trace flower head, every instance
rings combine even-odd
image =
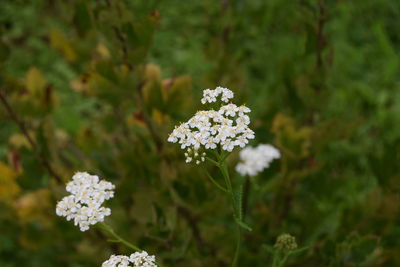
[[[247,147],[240,151],[240,161],[236,167],[236,171],[240,173],[241,175],[245,175],[254,176],[261,172],[266,168],[268,168],[271,162],[275,159],[280,158],[280,152],[274,147],[270,145],[266,144],[261,144],[256,147]]]
[[[293,250],[297,248],[297,245],[295,237],[289,234],[282,234],[279,236],[278,237],[274,246],[276,249],[283,250]]]
[[[191,118],[186,122],[176,127],[170,135],[168,141],[174,143],[179,143],[182,149],[188,150],[185,152],[186,162],[196,162],[196,165],[205,160],[205,154],[200,152],[200,150],[215,149],[219,146],[224,150],[230,152],[236,147],[244,147],[248,142],[248,140],[254,138],[254,132],[249,128],[250,120],[248,114],[251,110],[244,105],[240,106],[231,103],[221,106],[218,111],[213,109],[199,111]],[[218,97],[221,96],[221,101],[226,103],[233,98],[233,92],[226,88],[218,87],[214,90],[207,89],[203,91],[203,97],[201,101],[203,104],[208,103],[216,102]]]
[[[143,252],[136,252],[130,255],[130,260],[133,264],[133,266],[138,267],[151,267],[156,266],[155,261],[155,256],[153,255],[147,255],[149,254],[145,251],[141,251]]]
[[[203,97],[201,100],[201,104],[216,102],[218,97],[221,95],[221,101],[225,102],[226,103],[231,99],[235,96],[234,95],[232,91],[226,88],[221,87],[217,87],[217,88],[213,90],[207,89],[206,88],[203,92]]]
[[[109,259],[104,262],[103,261],[102,267],[128,267],[130,263],[130,261],[129,257],[122,255],[112,255]]]
[[[67,184],[66,190],[71,193],[69,196],[64,197],[61,201],[57,203],[56,211],[56,215],[65,217],[68,221],[73,219],[75,225],[79,226],[81,231],[85,231],[89,229],[89,226],[104,221],[104,217],[111,215],[111,210],[108,208],[102,207],[103,202],[113,197],[115,192],[112,190],[116,187],[112,183],[102,180],[100,180],[98,176],[89,174],[85,172],[78,172],[72,177],[72,181]]]
[[[140,252],[136,252],[132,254],[128,257],[129,256],[119,255],[112,255],[107,261],[103,262],[102,267],[156,267],[155,260],[155,256],[151,255],[148,255],[147,251],[144,251]]]

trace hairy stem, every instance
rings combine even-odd
[[[242,218],[242,213],[240,209],[241,205],[241,204],[237,205],[233,190],[232,184],[230,178],[227,166],[225,161],[226,157],[226,156],[221,155],[219,164],[219,166],[225,180],[227,189],[230,195],[232,203],[233,214],[235,219],[235,222],[238,223],[238,230],[236,246],[235,252],[232,264],[232,267],[236,267],[238,263],[240,253],[242,238],[242,233],[241,228],[242,226],[237,221],[241,222]]]
[[[232,265],[234,267],[236,267],[238,265],[238,261],[239,259],[241,246],[242,238],[242,231],[240,226],[238,226],[238,230],[237,239],[236,247],[235,251],[234,258]]]
[[[279,254],[280,253],[276,252],[273,254],[273,258],[272,267],[279,267]]]

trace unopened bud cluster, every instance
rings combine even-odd
[[[277,239],[275,244],[274,247],[275,248],[281,250],[293,250],[297,248],[297,245],[295,237],[290,235],[291,234],[281,234]]]
[[[195,149],[188,148],[186,152],[184,154],[186,159],[186,163],[189,163],[193,161],[198,165],[199,164],[202,162],[206,161],[205,160],[206,153],[204,152],[200,153],[199,150],[195,150]]]

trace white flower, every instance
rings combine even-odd
[[[72,181],[67,184],[66,190],[72,194],[65,197],[57,203],[56,210],[56,215],[65,217],[68,221],[73,219],[76,226],[79,226],[81,231],[85,231],[89,229],[89,226],[104,221],[104,217],[111,215],[111,210],[101,206],[105,200],[111,199],[114,195],[114,186],[112,183],[102,180],[100,180],[98,176],[89,174],[85,172],[78,172],[72,177]]]
[[[201,104],[216,102],[219,95],[221,95],[221,101],[225,102],[226,103],[231,99],[235,96],[234,95],[232,91],[226,88],[221,87],[217,87],[217,88],[213,90],[207,89],[203,90],[203,97],[201,100]]]
[[[197,164],[205,160],[205,155],[199,158],[199,150],[216,149],[219,145],[224,150],[230,152],[236,147],[244,147],[248,142],[248,140],[254,138],[254,133],[249,127],[250,121],[250,117],[246,114],[250,112],[249,108],[245,106],[238,106],[232,103],[222,106],[217,110],[206,110],[198,111],[194,116],[184,123],[175,128],[168,138],[168,142],[179,143],[182,149],[189,149],[185,154],[187,163],[194,161]],[[203,91],[203,97],[201,101],[203,104],[217,102],[217,97],[221,95],[222,102],[227,102],[233,98],[233,92],[226,88],[218,87],[214,90],[207,89]]]
[[[141,251],[143,252],[136,252],[130,255],[130,260],[133,264],[133,266],[138,267],[154,267],[156,266],[155,261],[155,256],[153,255],[150,256],[146,251]]]
[[[268,168],[270,164],[274,159],[278,159],[281,156],[279,150],[272,146],[267,144],[261,144],[256,147],[247,147],[240,151],[240,158],[241,162],[237,164],[236,169],[241,175],[245,175],[254,176],[261,172],[266,168]]]
[[[132,254],[128,257],[129,256],[119,255],[112,255],[107,261],[103,262],[102,267],[156,267],[155,260],[155,256],[151,256],[145,251],[141,251],[143,252],[136,252]]]
[[[237,111],[239,111],[239,108],[234,104],[227,104],[229,105],[222,106],[218,112],[223,115],[225,114],[226,116],[230,116],[234,117],[235,116]]]
[[[116,267],[116,266],[120,267],[124,266],[125,267],[129,266],[129,259],[127,256],[119,255],[112,255],[108,261],[103,262],[102,267]]]
[[[130,261],[129,257],[122,255],[112,255],[107,261],[103,262],[102,267],[128,267],[130,262]]]

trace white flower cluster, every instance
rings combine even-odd
[[[65,217],[68,221],[74,219],[74,224],[79,226],[81,231],[85,231],[89,229],[89,226],[104,221],[104,217],[111,215],[111,210],[101,206],[105,200],[111,199],[114,195],[114,190],[115,186],[111,183],[103,180],[99,180],[99,177],[95,175],[91,175],[85,172],[78,172],[73,176],[71,181],[67,184],[66,189],[71,195],[64,197],[61,201],[57,203],[56,211],[56,215]]]
[[[151,256],[145,251],[141,251],[143,252],[136,252],[130,255],[130,257],[122,255],[112,255],[107,261],[103,262],[102,267],[128,267],[132,266],[133,267],[156,267],[155,260],[155,256]]]
[[[199,152],[199,148],[210,149],[215,149],[219,145],[223,150],[231,152],[236,146],[243,147],[248,143],[248,140],[254,138],[254,132],[249,128],[250,120],[248,114],[251,110],[244,105],[240,106],[231,103],[226,105],[221,106],[219,110],[205,110],[199,111],[188,121],[175,128],[169,136],[168,141],[174,143],[178,142],[182,149],[187,149],[186,155],[186,162],[190,162],[195,159],[197,164],[204,160],[205,154]],[[218,87],[214,90],[206,89],[203,93],[202,103],[213,102],[217,101],[217,97],[221,95],[221,101],[228,102],[233,96],[233,92],[226,88]]]
[[[268,168],[271,162],[275,159],[281,158],[280,152],[276,148],[271,145],[265,144],[261,144],[256,147],[247,147],[240,151],[240,158],[241,162],[237,164],[236,169],[241,175],[245,175],[254,176],[261,172],[266,168]]]
[[[152,267],[156,266],[155,261],[155,256],[153,255],[150,256],[146,251],[141,251],[143,252],[136,252],[130,255],[130,261],[132,262],[134,267]]]
[[[226,103],[231,99],[235,96],[234,95],[232,91],[226,88],[221,87],[217,87],[217,88],[213,90],[207,89],[203,90],[203,97],[201,100],[201,104],[216,102],[219,95],[222,95],[221,98],[222,101]]]
[[[104,262],[103,261],[102,267],[128,267],[130,263],[130,261],[129,257],[122,255],[112,255],[109,259]]]

